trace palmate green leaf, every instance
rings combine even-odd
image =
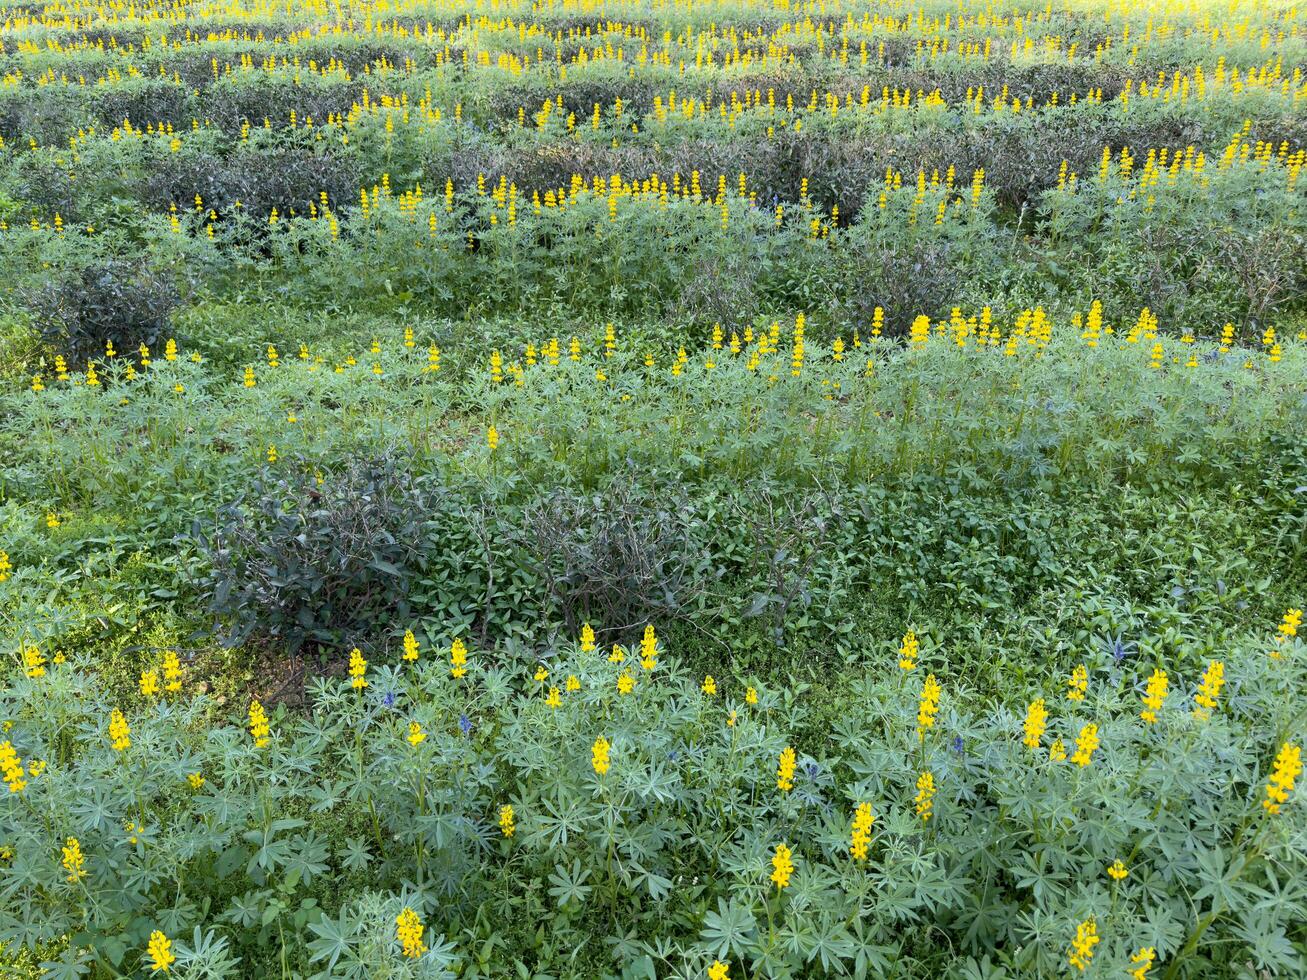
[[[555,898],[559,908],[565,908],[571,900],[583,905],[593,888],[583,883],[590,877],[590,870],[582,867],[580,859],[574,859],[570,869],[560,864],[555,866],[555,871],[548,876],[552,886],[548,893]]]
[[[852,937],[842,923],[827,915],[821,915],[813,926],[810,943],[805,954],[805,961],[811,963],[815,960],[819,960],[824,970],[828,972],[835,969],[839,963],[852,957],[855,951],[855,944]]]
[[[705,913],[699,937],[706,952],[718,958],[743,958],[754,948],[757,923],[752,907],[736,900],[719,898],[717,912],[709,911]]]
[[[85,951],[74,948],[68,948],[63,951],[58,960],[42,961],[39,965],[42,971],[42,980],[75,980],[89,973],[93,962],[91,957]]]
[[[1247,951],[1259,969],[1267,971],[1274,976],[1294,976],[1302,974],[1303,961],[1300,951],[1288,937],[1284,927],[1278,924],[1270,925],[1263,919],[1255,916],[1244,920],[1235,927],[1239,935],[1248,945]]]
[[[352,940],[361,923],[361,917],[356,913],[352,913],[347,909],[343,909],[338,918],[334,919],[324,914],[320,921],[308,923],[308,928],[318,938],[310,941],[307,945],[311,962],[326,961],[324,976],[329,976],[341,958],[352,952]]]
[[[310,830],[301,840],[286,862],[284,870],[287,885],[292,888],[302,879],[307,884],[316,876],[328,870],[328,848],[314,830]]]
[[[342,849],[338,854],[338,858],[347,870],[365,870],[373,859],[368,842],[360,837],[347,838]]]

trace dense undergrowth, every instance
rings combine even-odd
[[[1306,43],[1298,10],[1259,3],[865,4],[844,0],[285,4],[0,4],[0,974],[6,977],[366,978],[1162,977],[1296,976],[1307,972],[1307,823],[1300,790],[1307,575]]]

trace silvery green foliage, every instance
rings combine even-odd
[[[215,706],[202,697],[137,705],[128,711],[133,746],[119,755],[104,737],[110,701],[76,658],[36,680],[18,676],[0,699],[17,753],[49,764],[24,792],[0,799],[0,829],[14,856],[0,866],[0,942],[50,951],[48,976],[138,968],[152,928],[178,938],[179,967],[205,977],[284,968],[315,976],[446,976],[457,961],[466,977],[538,969],[564,976],[679,971],[722,957],[766,976],[877,976],[902,963],[919,972],[1056,974],[1078,923],[1093,917],[1101,937],[1094,968],[1116,972],[1144,945],[1179,976],[1226,974],[1245,961],[1276,973],[1299,970],[1304,909],[1304,805],[1295,797],[1273,818],[1260,805],[1272,757],[1292,733],[1304,667],[1300,642],[1283,643],[1271,659],[1265,634],[1247,633],[1222,651],[1227,681],[1210,721],[1191,714],[1204,658],[1173,657],[1170,693],[1155,726],[1139,719],[1145,670],[1098,641],[1084,647],[1089,691],[1083,703],[1065,700],[1063,678],[1049,677],[1005,706],[981,705],[927,635],[916,671],[905,675],[889,642],[820,699],[805,685],[758,685],[758,704],[747,704],[742,684],[721,682],[715,697],[666,650],[654,671],[575,648],[470,650],[468,677],[455,682],[440,652],[407,667],[371,664],[363,692],[338,679],[313,682],[308,713],[271,712],[272,744],[255,749],[239,709],[217,728],[202,723]],[[1087,767],[1048,760],[1052,738],[1072,743],[1087,722],[1097,723],[1102,744]],[[428,955],[407,962],[395,938],[395,916],[408,906],[426,922]],[[866,800],[875,812],[870,861],[860,865],[848,856],[851,811]],[[917,703],[926,669],[936,672],[944,691],[936,725],[917,739]],[[1038,751],[1022,746],[1022,701],[1045,696],[1051,717]],[[69,885],[57,859],[66,836],[80,839],[89,877]],[[796,872],[782,893],[768,880],[777,843],[792,847]],[[920,772],[935,775],[934,817],[923,825],[912,804]],[[793,792],[777,791],[777,758],[787,745],[799,750]],[[553,711],[543,694],[572,674],[582,686]],[[610,772],[593,771],[590,747],[601,734],[612,743]],[[496,824],[501,805],[513,805],[518,827],[507,839]],[[629,669],[637,684],[631,695],[617,694],[616,678]],[[1130,873],[1117,884],[1105,872],[1119,858]],[[414,720],[429,736],[415,747],[405,739]],[[193,771],[207,780],[198,791],[186,784]]]

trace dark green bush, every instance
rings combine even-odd
[[[45,340],[78,364],[103,354],[108,340],[119,352],[133,352],[142,343],[153,349],[162,344],[169,334],[171,315],[179,300],[177,289],[168,278],[125,257],[94,264],[38,288],[28,297],[28,305]]]
[[[224,506],[211,529],[196,528],[196,536],[212,567],[201,587],[225,643],[276,640],[294,653],[306,647],[347,643],[370,647],[382,638],[396,617],[408,619],[410,589],[422,563],[421,537],[430,515],[442,508],[446,491],[430,480],[413,480],[398,459],[385,453],[352,461],[318,481],[312,474],[297,478],[264,472],[254,480],[250,492]]]

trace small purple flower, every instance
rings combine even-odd
[[[816,778],[820,771],[819,765],[813,761],[804,762],[804,771],[810,780]]]
[[[955,753],[962,754],[964,751],[964,744],[963,739],[960,735],[954,737],[949,745]]]
[[[460,715],[459,722],[459,726],[464,736],[470,735],[472,728],[472,724],[469,718],[465,715]]]
[[[393,691],[389,691],[382,697],[382,703],[385,708],[389,709],[395,706],[397,699],[396,695]]]

